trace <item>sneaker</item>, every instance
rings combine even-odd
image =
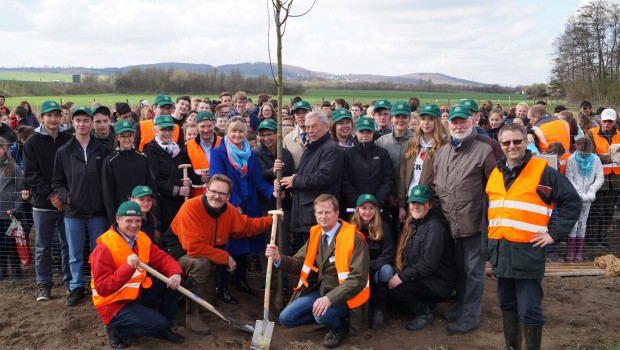
[[[38,285],[38,291],[36,300],[39,301],[46,301],[50,300],[51,294],[51,288],[45,284],[43,283],[42,283]]]
[[[449,323],[447,327],[448,332],[455,334],[465,334],[473,330],[477,329],[479,325],[475,323],[469,324],[460,319],[452,323]]]
[[[70,292],[70,293],[66,300],[66,306],[76,306],[84,296],[84,287],[78,287],[74,289]]]
[[[323,346],[326,348],[336,348],[340,346],[348,333],[348,328],[346,327],[338,331],[330,330],[326,335],[323,341]]]

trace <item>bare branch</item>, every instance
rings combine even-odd
[[[305,15],[311,11],[314,6],[316,2],[316,0],[314,0],[313,3],[309,9],[305,12],[301,14],[297,15],[290,15],[290,17],[301,17]]]
[[[266,3],[268,18],[268,22],[267,20],[268,25],[267,38],[267,44],[269,61],[270,69],[272,74],[272,78],[277,86],[278,83],[273,67],[271,55],[270,44],[270,30],[271,18],[269,6],[269,0],[267,0]],[[272,4],[273,4],[273,0],[272,0]]]

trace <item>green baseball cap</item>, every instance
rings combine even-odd
[[[263,129],[272,130],[277,130],[277,123],[272,119],[265,119],[259,124],[258,129],[259,130]]]
[[[294,104],[293,108],[291,112],[292,113],[294,114],[295,113],[297,109],[304,109],[310,111],[312,110],[311,106],[308,101],[303,100]]]
[[[376,101],[373,111],[377,111],[382,108],[387,109],[391,109],[392,107],[392,105],[389,100],[385,99],[384,99]]]
[[[142,211],[138,203],[131,201],[124,201],[119,207],[116,213],[116,216],[122,217],[129,216],[142,216]]]
[[[169,115],[158,115],[154,120],[154,125],[156,125],[160,127],[161,128],[170,127],[174,127],[174,123],[173,118]]]
[[[41,105],[40,112],[41,113],[47,113],[51,111],[56,110],[61,111],[61,107],[56,101],[50,100],[44,100]]]
[[[348,109],[344,108],[338,108],[333,111],[332,116],[332,121],[335,123],[347,118],[352,120],[352,117]]]
[[[467,119],[471,117],[471,113],[468,107],[461,105],[455,105],[457,106],[452,106],[449,112],[449,116],[448,119],[451,120],[455,118],[460,118]]]
[[[366,117],[360,117],[357,121],[355,127],[356,132],[357,131],[368,130],[375,132],[374,121],[372,118]]]
[[[127,131],[131,131],[135,133],[136,131],[134,124],[130,121],[125,119],[123,120],[118,120],[114,127],[114,131],[116,134],[120,134],[123,132]]]
[[[468,108],[472,111],[474,112],[478,112],[479,111],[477,103],[472,99],[462,99],[459,104]]]
[[[92,112],[88,107],[84,106],[80,106],[76,108],[75,108],[72,114],[72,118],[73,117],[80,114],[85,114],[92,118],[93,117],[93,113]]]
[[[198,113],[196,117],[196,122],[197,124],[204,121],[210,121],[215,122],[215,119],[212,113],[208,111],[202,111]]]
[[[435,104],[430,103],[432,104],[427,104],[421,108],[419,115],[421,116],[424,115],[429,115],[435,118],[437,118],[441,117],[441,111],[439,107]]]
[[[155,100],[154,103],[154,104],[160,106],[167,105],[171,105],[175,104],[173,103],[170,95],[158,95]]]
[[[429,202],[429,201],[432,197],[432,193],[430,189],[427,185],[418,185],[414,187],[413,187],[408,198],[408,202],[414,202],[423,204]]]
[[[408,103],[403,101],[397,101],[392,105],[391,110],[391,114],[392,116],[399,115],[407,115],[408,117],[411,115],[411,111],[410,107]]]
[[[149,186],[136,186],[133,190],[131,194],[131,198],[140,198],[149,195],[154,197],[154,194],[152,190]]]
[[[92,113],[93,117],[95,113],[101,113],[108,116],[111,116],[111,112],[109,108],[105,106],[101,105],[100,106],[96,106],[96,107],[92,109]]]
[[[361,206],[363,203],[370,202],[374,204],[376,206],[378,206],[377,201],[374,195],[370,194],[364,194],[360,195],[357,201],[356,206],[357,207]]]

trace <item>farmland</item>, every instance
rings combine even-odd
[[[48,82],[72,82],[72,74],[48,73],[36,73],[22,72],[4,71],[0,71],[0,81],[25,81]]]

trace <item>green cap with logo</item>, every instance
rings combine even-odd
[[[462,99],[459,104],[468,108],[472,111],[474,112],[478,112],[479,111],[477,103],[472,99]]]
[[[142,211],[138,203],[130,201],[124,201],[119,207],[116,213],[116,216],[122,217],[131,216],[142,216]]]
[[[304,109],[309,111],[313,110],[312,109],[308,101],[303,100],[301,101],[297,101],[299,102],[295,103],[291,112],[292,113],[294,114],[295,113],[297,109]]]
[[[375,132],[374,121],[372,118],[366,117],[360,117],[357,121],[355,127],[356,132],[357,131],[368,130]]]
[[[139,198],[143,197],[147,195],[154,197],[154,194],[150,187],[145,185],[140,185],[142,186],[136,186],[133,190],[131,194],[131,198]]]
[[[448,119],[451,120],[455,118],[460,118],[467,119],[472,116],[471,115],[470,109],[468,107],[461,105],[455,105],[457,106],[452,106],[449,112],[449,116]]]
[[[363,194],[359,196],[359,197],[356,204],[356,207],[358,207],[367,202],[371,202],[372,203],[376,206],[378,206],[377,201],[374,195],[370,194]]]
[[[408,202],[414,202],[423,204],[428,202],[432,197],[432,193],[430,189],[427,185],[418,185],[413,187],[408,198]]]
[[[197,114],[196,119],[196,123],[199,123],[205,121],[210,121],[215,122],[215,118],[211,112],[207,111],[201,111]]]
[[[92,110],[85,106],[78,106],[80,107],[75,108],[72,114],[72,118],[73,117],[77,115],[85,114],[92,118],[93,116]]]
[[[384,99],[376,101],[373,111],[377,111],[380,109],[386,109],[390,110],[392,107],[392,105],[389,100],[385,99]]]
[[[130,131],[135,133],[136,131],[134,124],[130,121],[126,119],[121,120],[117,121],[114,127],[114,132],[117,134],[121,134],[121,133],[126,131]]]
[[[403,101],[397,101],[392,105],[391,110],[391,114],[392,116],[401,115],[405,115],[409,117],[411,115],[411,111],[410,107],[408,103]]]
[[[158,115],[154,120],[154,125],[156,125],[160,127],[161,128],[170,127],[174,127],[174,122],[172,116],[168,115]]]
[[[259,130],[263,129],[272,130],[277,130],[277,123],[272,119],[265,119],[259,124],[258,129]]]
[[[422,107],[419,114],[420,116],[424,115],[428,115],[437,118],[441,117],[441,111],[438,105],[434,104],[430,103],[432,104],[427,104]]]
[[[158,95],[155,100],[154,103],[154,104],[158,106],[168,105],[172,105],[175,103],[173,103],[170,95]]]
[[[111,112],[109,108],[105,106],[101,105],[99,105],[92,109],[92,113],[93,115],[97,113],[100,113],[109,116],[111,115]]]
[[[338,108],[333,111],[332,116],[332,121],[335,123],[347,118],[352,119],[351,113],[350,113],[348,109],[344,108]]]
[[[41,105],[40,112],[41,113],[47,113],[52,111],[55,110],[61,111],[61,107],[56,101],[50,100],[44,100]]]

